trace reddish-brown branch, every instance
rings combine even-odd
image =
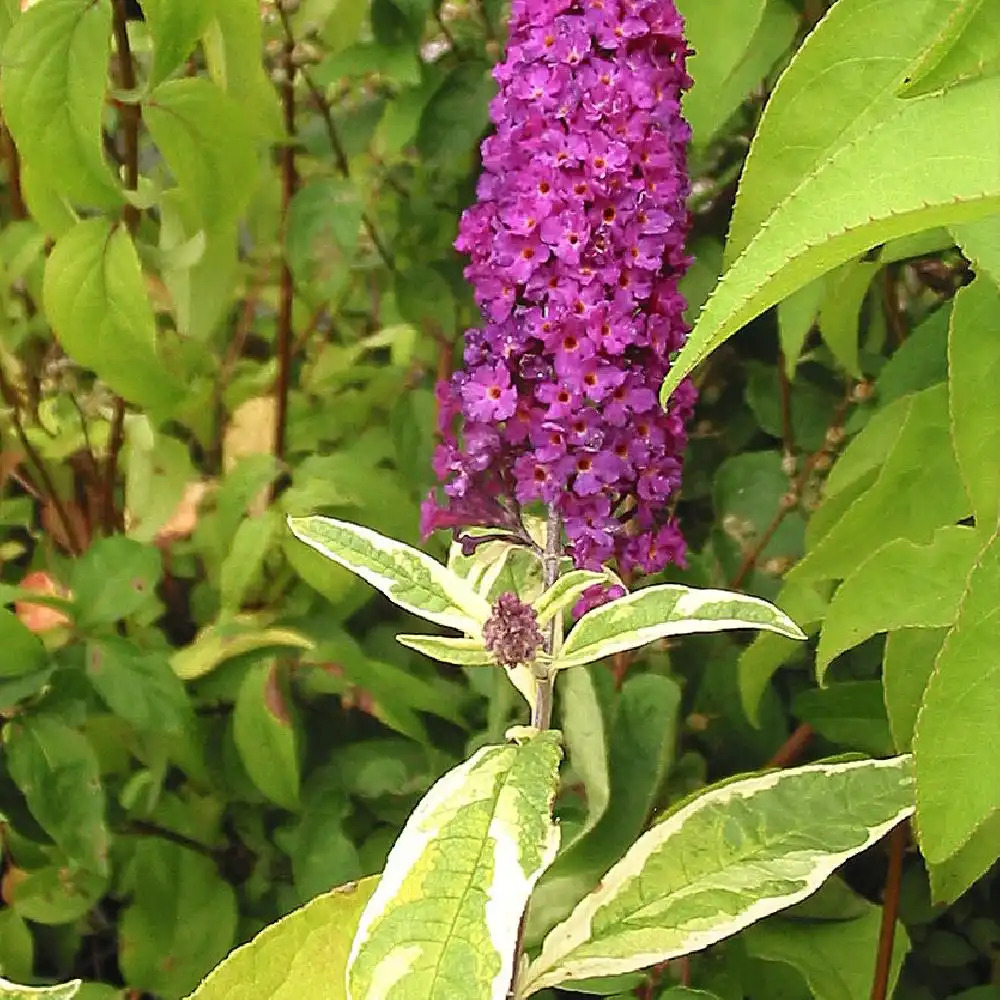
[[[909,838],[909,821],[904,821],[891,830],[889,837],[889,860],[884,893],[881,924],[874,979],[871,994],[871,1000],[886,1000],[888,993],[896,926],[899,910],[901,882],[904,856]]]
[[[273,447],[275,458],[284,460],[287,434],[287,422],[294,340],[293,319],[294,283],[287,255],[283,255],[279,291],[276,338],[278,371],[275,388],[276,406],[275,438]],[[282,228],[287,227],[291,202],[296,192],[298,181],[295,144],[296,130],[295,84],[296,66],[293,56],[295,43],[290,22],[284,10],[279,5],[279,11],[285,35],[282,64],[284,77],[281,86],[281,99],[285,136],[285,141],[280,153],[282,201]]]
[[[807,723],[800,723],[799,725],[767,763],[767,767],[785,768],[796,764],[801,758],[815,734],[813,727]]]
[[[28,214],[23,197],[21,185],[20,158],[12,137],[7,128],[3,127],[0,136],[2,143],[3,155],[8,165],[8,193],[11,216],[13,220],[22,220],[27,218]]]
[[[21,401],[18,392],[7,379],[2,367],[0,367],[0,394],[11,411],[15,433],[26,456],[34,468],[40,481],[45,500],[51,504],[72,554],[79,555],[84,549],[83,543],[70,516],[59,494],[46,464],[26,433],[22,419]]]

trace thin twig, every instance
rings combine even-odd
[[[351,173],[347,154],[332,114],[332,109],[326,97],[307,71],[303,69],[301,74],[315,106],[323,121],[330,143],[337,169],[345,179],[350,179]],[[362,223],[377,252],[388,270],[395,270],[395,262],[393,256],[379,234],[373,220],[367,212],[361,214]]]
[[[275,426],[274,455],[281,462],[285,455],[288,407],[292,366],[294,284],[287,253],[282,259],[277,320],[277,352],[278,370],[275,391],[277,409]],[[285,34],[282,64],[284,71],[284,78],[281,89],[281,99],[286,140],[280,154],[282,189],[281,219],[283,229],[287,227],[290,206],[298,184],[295,141],[296,133],[296,116],[294,86],[297,69],[293,55],[295,44],[289,17],[280,4],[278,8]]]
[[[8,190],[11,218],[15,220],[24,220],[29,216],[23,198],[21,183],[20,158],[12,136],[4,125],[0,139],[2,143],[3,153],[8,165]]]
[[[813,738],[815,731],[812,726],[807,723],[800,723],[784,743],[767,762],[766,767],[782,768],[791,766],[797,763]]]
[[[902,873],[904,855],[909,837],[909,823],[905,820],[893,828],[889,836],[889,861],[884,893],[881,923],[875,972],[871,995],[871,1000],[886,1000],[888,993],[896,926],[899,910]]]
[[[118,477],[118,461],[124,441],[125,402],[121,397],[115,397],[102,492],[102,522],[105,531],[110,534],[123,527],[123,513],[118,511],[115,494]],[[142,111],[137,103],[131,101],[119,103],[122,146],[121,158],[124,174],[124,187],[133,192],[138,189],[139,169],[139,131]],[[130,92],[136,88],[135,68],[127,28],[127,14],[125,0],[114,0],[113,27],[117,52],[118,82],[123,91]],[[139,208],[130,202],[126,202],[123,213],[125,224],[131,235],[136,232],[140,218]]]
[[[0,366],[0,394],[6,404],[10,407],[15,433],[28,459],[36,470],[47,501],[51,503],[73,556],[82,553],[84,546],[59,495],[50,473],[41,456],[29,438],[23,424],[18,393],[8,380],[2,366]]]

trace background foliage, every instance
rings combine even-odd
[[[0,232],[0,390],[3,396],[0,525],[0,850],[0,975],[25,983],[84,977],[84,1000],[184,997],[232,946],[326,889],[377,871],[409,810],[439,774],[522,719],[515,694],[500,674],[440,670],[393,640],[414,625],[286,533],[283,516],[325,512],[415,542],[417,503],[430,484],[435,378],[449,371],[477,314],[452,246],[459,213],[472,199],[505,15],[498,0],[285,0],[281,7],[238,0],[145,0],[145,22],[121,0],[0,0],[5,191]],[[871,992],[883,900],[900,921],[888,975],[900,1000],[1000,997],[1000,888],[991,872],[997,835],[995,606],[997,595],[998,324],[1000,149],[989,147],[997,67],[996,2],[840,0],[840,34],[799,54],[784,81],[786,115],[760,116],[775,82],[826,8],[813,0],[683,0],[692,46],[694,266],[686,285],[694,316],[726,263],[733,265],[692,340],[697,352],[748,322],[697,371],[701,394],[678,513],[691,544],[689,567],[668,579],[741,589],[776,601],[819,640],[805,649],[779,637],[702,636],[565,674],[556,717],[567,738],[568,772],[557,806],[568,848],[541,882],[529,942],[566,912],[566,882],[582,895],[659,811],[710,781],[759,767],[852,752],[917,751],[922,858],[903,833],[851,865],[815,899],[691,960],[601,987],[606,994],[683,998],[683,984],[725,1000],[855,1000]],[[843,243],[845,179],[823,164],[855,155],[848,194],[865,239]],[[801,213],[792,183],[801,176],[829,213]],[[824,106],[818,79],[833,66],[839,100]],[[730,224],[738,179],[759,124],[737,211]],[[817,237],[841,248],[818,263],[810,254]],[[906,94],[895,94],[895,77],[915,63]]]

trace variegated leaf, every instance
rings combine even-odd
[[[645,588],[594,609],[584,615],[570,632],[559,654],[556,666],[562,668],[589,663],[669,636],[739,629],[757,629],[770,631],[795,639],[806,639],[797,625],[777,608],[762,599],[721,590],[697,589],[669,584]]]
[[[77,994],[81,986],[81,980],[74,980],[63,984],[46,987],[33,987],[21,986],[0,978],[0,1000],[72,1000]]]
[[[540,595],[533,606],[541,625],[574,605],[588,588],[593,586],[612,583],[612,578],[606,573],[601,573],[584,570],[574,570],[559,577],[553,585]]]
[[[904,756],[886,760],[865,760],[813,765],[763,774],[717,786],[693,799],[644,834],[590,895],[545,938],[540,955],[528,969],[518,990],[519,999],[563,982],[624,973],[699,951],[767,916],[807,898],[843,862],[871,846],[915,809],[911,757]]]
[[[512,977],[514,953],[521,916],[537,879],[556,856],[559,833],[550,816],[561,754],[557,732],[547,731],[519,745],[485,747],[439,780],[416,808],[390,854],[377,889],[362,916],[348,963],[347,983],[349,1000],[453,1000],[458,997],[505,1000]]]
[[[288,519],[289,526],[295,536],[323,555],[359,576],[403,609],[437,624],[476,635],[490,612],[489,604],[462,579],[423,552],[362,526],[322,516]]]
[[[468,666],[497,666],[496,662],[479,639],[467,637],[462,638],[412,634],[401,634],[396,636],[398,642],[437,661],[455,665]]]

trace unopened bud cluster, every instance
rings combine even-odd
[[[533,663],[543,644],[543,638],[534,609],[520,600],[516,594],[509,592],[501,595],[492,608],[492,613],[485,623],[483,629],[483,638],[485,647],[499,664],[508,668]]]

